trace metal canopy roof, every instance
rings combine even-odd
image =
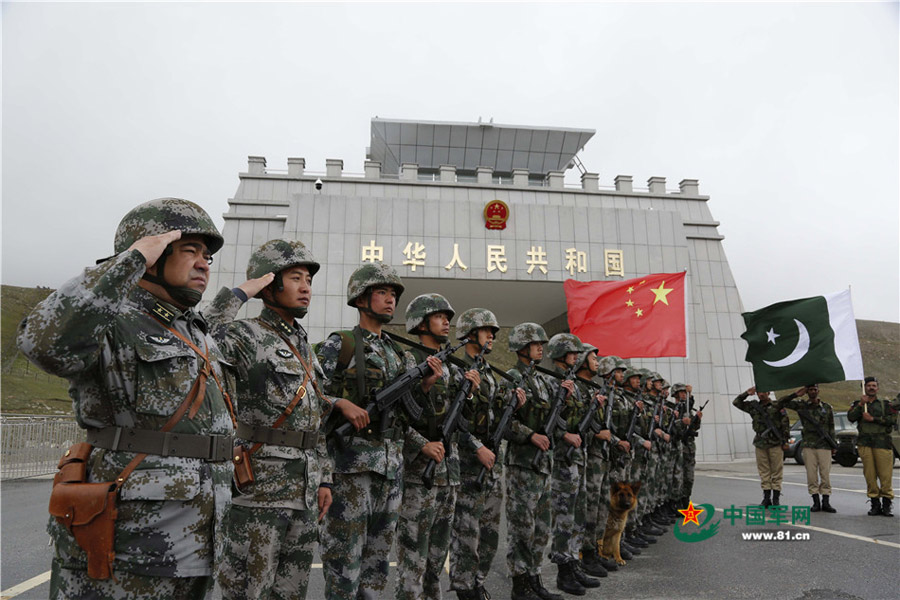
[[[572,159],[595,133],[592,129],[555,128],[506,125],[485,122],[469,123],[400,120],[373,118],[371,122],[371,140],[369,159],[381,162],[383,173],[397,174],[402,163],[415,163],[422,169],[437,169],[442,165],[451,165],[462,171],[474,171],[478,166],[490,167],[499,172],[508,173],[517,168],[527,169],[531,173],[545,173],[566,169]]]

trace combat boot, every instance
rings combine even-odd
[[[625,541],[629,547],[630,552],[631,550],[633,554],[634,552],[633,548],[639,550],[647,547],[650,545],[643,538],[637,537],[636,533],[634,532],[625,535]],[[638,555],[640,553],[638,550]]]
[[[530,582],[530,576],[526,573],[518,575],[512,577],[513,583],[511,594],[511,600],[541,600],[541,598],[534,590]]]
[[[881,507],[881,515],[888,517],[893,517],[892,508],[892,500],[889,498],[882,498]]]
[[[836,509],[830,505],[830,495],[822,495],[822,503],[821,507],[823,512],[832,513],[837,513]]]
[[[479,584],[475,590],[475,600],[491,600],[491,596],[484,587],[483,585]]]
[[[458,600],[478,600],[477,588],[472,590],[455,590]]]
[[[600,580],[587,575],[583,569],[580,561],[576,560],[573,560],[568,563],[571,568],[576,581],[586,589],[591,588],[596,588],[600,586]],[[602,577],[607,575],[604,569]]]
[[[613,560],[608,559],[602,556],[599,556],[598,559],[600,565],[608,572],[618,571],[618,567],[617,563]],[[620,547],[620,552],[625,559],[628,560],[625,556],[625,554]]]
[[[876,497],[871,499],[870,497],[871,507],[867,514],[870,516],[878,516],[882,514],[882,508],[880,498]]]
[[[562,591],[573,595],[582,596],[586,594],[585,587],[578,582],[573,569],[571,562],[558,564],[558,573],[556,583],[556,587]]]
[[[528,580],[534,593],[542,600],[564,600],[561,595],[552,593],[544,587],[540,574],[528,575]]]
[[[620,541],[620,555],[624,560],[628,561],[633,559],[634,554],[630,551],[633,549],[624,542],[625,541]]]
[[[761,503],[762,507],[768,507],[773,505],[771,497],[771,490],[763,490],[763,499]]]
[[[608,576],[608,573],[604,566],[600,561],[601,560],[596,551],[587,551],[582,553],[582,559],[578,569],[589,575],[596,577],[604,577]]]
[[[812,494],[813,504],[809,512],[817,512],[821,511],[821,507],[819,494]]]
[[[779,506],[780,504],[780,490],[773,490],[772,494],[772,505],[775,506]]]

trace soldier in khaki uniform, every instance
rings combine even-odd
[[[738,409],[751,415],[752,421],[752,428],[755,433],[753,442],[756,452],[756,462],[763,492],[762,506],[780,505],[780,495],[782,487],[783,474],[784,451],[788,446],[787,442],[790,424],[785,408],[779,409],[772,403],[768,392],[757,391],[756,387],[751,387],[733,400],[733,405]],[[746,401],[750,395],[757,395],[759,402]]]
[[[115,482],[118,517],[114,524],[114,557],[108,560],[109,578],[90,578],[84,552],[68,529],[51,517],[48,530],[55,543],[50,598],[207,598],[213,583],[213,566],[221,551],[221,521],[231,497],[233,422],[216,344],[208,334],[205,321],[194,309],[206,287],[212,256],[224,242],[206,211],[190,201],[165,197],[138,205],[122,219],[115,234],[115,256],[69,281],[41,302],[19,327],[17,342],[22,353],[45,370],[69,381],[75,416],[93,449],[87,462],[86,482]],[[168,442],[176,435],[179,442],[173,450]]]
[[[311,300],[311,283],[320,266],[301,241],[271,240],[252,253],[247,268],[248,281],[234,289],[222,288],[206,314],[213,327],[213,334],[234,373],[239,402],[237,409],[237,438],[251,453],[250,463],[255,481],[235,492],[225,519],[225,552],[217,570],[224,598],[284,599],[305,597],[313,554],[318,535],[318,523],[331,505],[331,462],[319,427],[334,403],[346,418],[364,422],[367,413],[347,400],[324,397],[322,371],[297,319],[304,318]],[[258,318],[233,320],[241,306],[254,295],[261,297],[264,307]]]
[[[892,487],[892,472],[894,459],[891,441],[891,433],[898,421],[898,402],[891,404],[886,400],[877,398],[878,382],[875,377],[866,377],[864,381],[865,393],[859,401],[855,401],[848,412],[848,420],[858,423],[858,451],[863,463],[863,470],[867,485],[867,495],[872,505],[867,515],[892,517],[892,501],[894,494]]]
[[[803,455],[807,476],[808,489],[813,501],[811,512],[822,511],[832,513],[837,512],[830,504],[831,487],[830,482],[831,459],[836,452],[836,447],[832,447],[822,433],[827,434],[834,441],[835,431],[833,408],[820,400],[817,384],[803,387],[776,402],[777,409],[788,408],[797,411],[804,411],[809,415],[810,421],[803,419],[802,437]],[[808,401],[801,400],[803,395],[808,395]]]

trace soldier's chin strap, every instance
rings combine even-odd
[[[271,308],[276,308],[285,311],[293,317],[301,319],[305,317],[308,311],[308,307],[288,307],[278,302],[275,297],[275,290],[281,291],[284,289],[281,277],[281,272],[279,272],[271,284],[265,288],[270,290],[270,299],[263,294],[259,294],[265,305]]]
[[[183,286],[174,286],[168,283],[164,277],[164,269],[167,258],[173,251],[173,245],[169,244],[155,264],[156,268],[156,274],[154,275],[147,272],[143,274],[142,278],[163,288],[177,304],[190,308],[198,304],[202,298],[202,292]]]
[[[377,313],[371,308],[371,293],[367,291],[366,300],[366,307],[358,307],[360,311],[364,312],[382,324],[388,324],[393,319],[393,315]]]

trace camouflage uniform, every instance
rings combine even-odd
[[[520,388],[525,390],[527,401],[517,414],[517,419],[523,426],[510,440],[506,461],[508,466],[506,485],[508,492],[506,511],[508,526],[508,541],[507,564],[511,578],[523,575],[539,576],[544,553],[550,537],[551,517],[551,476],[553,465],[553,451],[542,452],[536,472],[530,465],[537,449],[530,441],[531,435],[541,429],[551,407],[552,395],[548,381],[533,368],[520,360],[508,373]],[[512,350],[518,333],[517,328],[534,330],[529,337],[546,337],[541,327],[535,324],[526,323],[518,326],[510,333],[510,345]]]
[[[421,451],[427,442],[439,440],[443,419],[461,384],[462,374],[458,368],[445,362],[440,376],[427,394],[418,390],[417,400],[423,408],[421,420],[411,424],[404,446],[404,491],[397,529],[397,552],[398,580],[395,595],[398,600],[441,599],[440,572],[444,566],[450,542],[450,535],[459,481],[459,448],[456,440],[446,449],[444,458],[435,468],[432,489],[425,489],[422,477],[429,460]],[[407,333],[417,333],[416,329],[425,318],[437,312],[446,312],[451,319],[454,313],[446,299],[437,294],[427,294],[414,299],[407,310]],[[428,356],[423,350],[413,349],[410,353],[418,364]]]
[[[133,428],[157,433],[187,397],[205,362],[193,350],[169,331],[168,326],[208,353],[211,368],[220,383],[223,379],[218,348],[206,332],[206,321],[192,309],[180,310],[137,285],[145,271],[146,260],[139,250],[127,250],[135,240],[175,229],[207,236],[207,247],[214,253],[223,241],[203,209],[185,200],[162,199],[140,205],[123,218],[116,235],[115,257],[69,281],[38,305],[20,326],[17,341],[20,350],[45,371],[68,379],[77,423],[95,436],[101,428]],[[211,590],[213,563],[221,551],[220,523],[230,499],[231,465],[227,453],[218,460],[149,454],[119,488],[115,529],[113,579],[95,580],[87,577],[85,554],[66,529],[51,517],[48,529],[57,549],[52,564],[50,597],[133,598],[203,597]],[[219,437],[229,450],[233,427],[229,409],[218,384],[210,381],[199,409],[192,419],[187,414],[170,431],[177,433]],[[87,482],[113,482],[137,453],[94,446],[88,465]]]
[[[333,502],[320,530],[326,597],[331,598],[377,598],[384,592],[388,571],[388,555],[392,545],[402,494],[402,457],[405,429],[402,417],[398,417],[386,431],[376,422],[348,437],[346,448],[340,448],[332,437],[328,438],[328,449],[334,460],[333,485]],[[356,326],[353,331],[354,349],[346,366],[339,364],[343,342],[340,332],[334,332],[317,347],[317,357],[326,376],[326,394],[347,399],[359,406],[366,407],[369,392],[379,389],[414,365],[412,357],[406,353],[383,331],[380,336]],[[368,288],[360,282],[379,281],[403,289],[396,274],[390,266],[379,263],[361,266],[351,278],[348,288],[349,305]],[[365,390],[357,390],[356,346],[362,344]]]
[[[638,507],[629,514],[627,530],[633,532],[639,519],[640,500],[643,494],[643,486],[647,484],[646,479],[648,451],[643,447],[644,437],[650,416],[646,403],[644,409],[637,417],[633,438],[631,442],[631,451],[623,456],[625,460],[625,467],[617,469],[615,475],[611,475],[611,481],[642,482],[641,492],[638,496]],[[644,396],[626,388],[622,394],[622,407],[618,409],[613,408],[613,419],[617,430],[627,432],[636,402]],[[627,371],[625,375],[627,379],[632,371]],[[620,448],[617,454],[621,455]]]
[[[506,444],[495,450],[496,458],[493,468],[487,472],[481,489],[476,482],[482,466],[475,453],[489,440],[509,389],[498,382],[486,360],[479,370],[481,384],[466,405],[465,415],[470,435],[468,443],[461,446],[460,461],[461,485],[458,493],[454,517],[450,553],[450,577],[451,589],[467,593],[482,587],[489,572],[499,544],[499,531],[503,493],[501,481]],[[495,315],[486,309],[470,309],[461,315],[457,323],[457,338],[464,338],[474,329],[484,326],[498,327]],[[464,353],[462,360],[469,367],[475,368],[474,357]]]
[[[258,318],[233,321],[243,302],[232,290],[223,287],[206,313],[213,326],[213,333],[235,375],[239,402],[237,413],[239,441],[246,447],[255,447],[255,440],[278,420],[304,384],[305,393],[288,417],[275,432],[302,432],[308,448],[264,442],[250,458],[255,482],[243,490],[235,490],[232,505],[225,517],[225,554],[217,569],[218,579],[224,598],[305,598],[318,530],[318,510],[317,491],[321,484],[330,485],[332,464],[325,447],[325,438],[319,432],[324,416],[330,412],[333,400],[320,395],[323,373],[308,343],[305,332],[296,322],[290,325],[267,304]],[[291,266],[303,264],[314,274],[318,267],[301,242],[274,240],[263,245],[251,257],[248,278],[256,278],[268,272],[279,273]],[[313,379],[308,378],[306,369],[294,355],[292,347],[300,353]]]
[[[682,503],[687,506],[691,496],[694,482],[694,472],[696,460],[696,439],[702,422],[698,419],[693,426],[684,426],[682,430],[683,432],[682,442],[683,452],[682,456],[683,470],[683,486],[681,492]],[[692,417],[695,406],[694,396],[690,396],[688,400],[689,411],[684,416]]]

